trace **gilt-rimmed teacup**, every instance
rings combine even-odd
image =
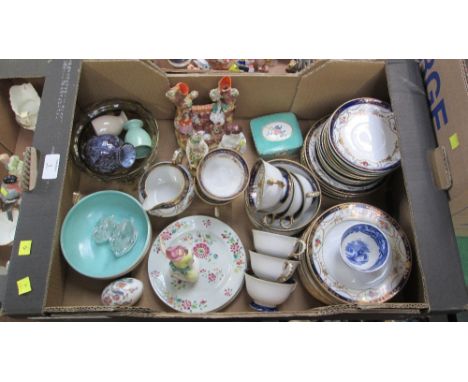
[[[255,172],[252,186],[256,194],[255,202],[255,206],[258,211],[270,211],[278,206],[283,199],[284,201],[288,188],[288,182],[289,184],[288,176],[278,168],[263,160],[259,159],[254,166]]]
[[[201,160],[198,166],[196,177],[199,191],[208,199],[218,202],[225,202],[233,200],[243,192],[247,186],[249,178],[249,171],[247,163],[240,154],[235,151],[230,149],[219,148],[211,151]]]
[[[249,251],[250,255],[250,260],[252,269],[255,275],[260,278],[266,280],[278,282],[284,282],[290,279],[293,275],[299,264],[299,261],[261,254],[253,251]]]
[[[285,259],[297,259],[306,251],[306,243],[301,239],[289,236],[283,235],[252,229],[254,245],[257,252]]]

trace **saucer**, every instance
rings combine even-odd
[[[346,203],[332,207],[323,213],[314,223],[310,230],[307,242],[308,247],[306,257],[307,269],[318,282],[323,289],[335,299],[341,302],[365,304],[385,302],[395,296],[404,286],[410,274],[412,262],[410,245],[406,236],[396,221],[383,211],[375,207],[361,203]],[[347,229],[356,223],[368,223],[377,226],[387,237],[390,245],[392,254],[383,268],[375,272],[365,273],[353,270],[346,265],[340,256],[340,238]]]
[[[237,295],[243,286],[244,274],[246,267],[246,256],[244,248],[238,236],[228,225],[217,219],[205,216],[189,216],[176,221],[164,229],[155,240],[151,249],[148,262],[148,270],[151,286],[159,298],[167,305],[177,311],[187,313],[204,313],[221,309],[231,302]],[[185,246],[189,244],[193,246],[192,250],[200,272],[198,281],[193,284],[176,279],[171,272],[169,261],[161,249],[160,244],[161,239],[166,247],[180,245]]]

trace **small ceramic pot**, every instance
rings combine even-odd
[[[262,254],[253,251],[249,251],[250,255],[250,260],[252,269],[255,275],[260,278],[265,280],[278,282],[282,283],[290,279],[294,273],[299,264],[299,261],[290,260]]]
[[[228,149],[222,149],[218,148],[210,152],[201,160],[197,169],[197,182],[199,186],[199,190],[208,198],[215,201],[220,202],[233,200],[243,192],[247,186],[249,178],[249,170],[247,164],[240,154],[235,151]]]
[[[122,140],[116,136],[107,134],[108,135],[96,136],[92,137],[86,144],[84,154],[84,158],[89,168],[98,173],[103,174],[110,174],[116,171],[120,168],[129,168],[134,164],[136,157],[135,148],[129,144],[124,144]]]
[[[127,131],[125,138],[125,143],[131,144],[135,147],[136,153],[136,158],[140,159],[148,157],[151,153],[153,145],[150,135],[143,128],[144,124],[142,120],[138,119],[132,119],[127,122],[123,125],[123,129]]]
[[[128,121],[126,114],[121,110],[120,115],[116,116],[112,115],[102,115],[92,120],[91,123],[93,127],[95,133],[99,136],[108,134],[116,136],[120,135],[122,131],[124,124]]]
[[[169,217],[177,215],[181,213],[189,207],[192,202],[195,193],[194,186],[194,181],[190,173],[185,167],[180,164],[180,160],[182,151],[176,151],[172,162],[160,162],[152,166],[144,173],[139,182],[139,199],[142,204],[144,209],[151,215],[163,217]]]
[[[133,278],[126,277],[115,281],[109,284],[103,291],[101,297],[102,304],[106,306],[131,306],[137,303],[143,294],[144,286],[140,280]]]
[[[382,268],[387,262],[390,256],[390,248],[388,240],[383,232],[373,225],[361,223],[352,226],[343,233],[341,240],[340,253],[343,260],[349,267],[358,271],[367,273],[376,271]]]
[[[304,252],[306,248],[306,243],[301,239],[298,238],[252,229],[254,245],[258,252],[285,259],[289,258],[294,259],[298,259]]]
[[[246,272],[245,274],[246,286],[247,292],[254,302],[250,305],[254,310],[265,312],[272,312],[277,311],[277,306],[285,302],[293,292],[297,285],[294,279],[291,279],[284,283],[273,282],[260,279]]]
[[[254,167],[256,171],[253,186],[255,193],[256,191],[255,206],[258,211],[269,211],[277,207],[280,202],[284,198],[287,189],[288,181],[279,169],[265,161],[260,159]]]
[[[9,91],[11,107],[15,114],[16,121],[24,128],[30,130],[35,130],[41,101],[39,95],[31,83],[25,83],[24,84],[12,86]]]

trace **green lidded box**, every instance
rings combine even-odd
[[[256,118],[251,120],[250,124],[252,135],[257,152],[262,158],[269,159],[285,156],[292,156],[297,154],[303,145],[303,139],[300,127],[297,119],[294,113],[287,112],[285,113],[277,113]]]

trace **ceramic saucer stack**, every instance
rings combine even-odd
[[[401,291],[409,277],[412,263],[410,244],[405,234],[395,220],[382,210],[367,204],[359,203],[344,203],[331,208],[320,215],[303,235],[303,239],[306,243],[306,253],[301,259],[298,270],[302,283],[311,295],[326,304],[348,303],[365,304],[373,304],[385,302],[392,298]],[[389,254],[386,264],[375,271],[360,271],[350,266],[343,258],[340,249],[343,237],[347,237],[345,232],[355,225],[370,225],[383,234],[388,242]]]
[[[341,106],[328,118],[317,122],[310,130],[306,137],[301,156],[302,162],[317,175],[324,194],[336,198],[348,198],[357,197],[372,192],[381,185],[386,175],[400,166],[400,154],[394,116],[390,107],[387,103],[371,98],[360,98],[346,102]]]
[[[244,196],[247,215],[255,227],[261,230],[284,235],[294,235],[305,229],[319,211],[321,200],[321,191],[318,181],[310,171],[299,163],[286,159],[276,159],[266,162],[260,159],[256,162],[251,171],[249,182]]]

